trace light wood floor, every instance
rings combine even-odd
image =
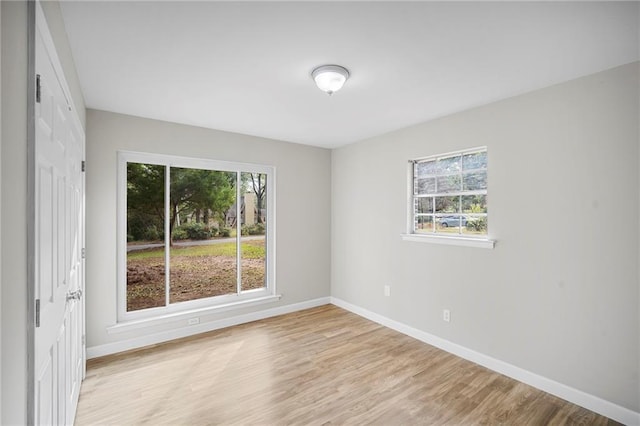
[[[76,425],[108,424],[113,425],[163,424],[178,425],[230,424],[265,425],[299,424],[308,425],[363,424],[388,425],[470,425],[479,424],[540,425],[555,424],[605,425],[616,423],[608,419],[333,306],[321,307],[204,334],[164,344],[89,361],[86,381],[81,389]]]

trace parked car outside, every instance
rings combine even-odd
[[[466,217],[461,215],[448,215],[438,218],[438,222],[441,227],[457,227],[461,225],[465,227],[467,223]]]

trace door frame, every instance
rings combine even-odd
[[[35,283],[36,269],[35,254],[37,249],[35,232],[36,216],[35,200],[36,162],[35,155],[36,137],[35,119],[36,99],[36,30],[36,7],[35,0],[28,0],[27,5],[27,98],[27,226],[27,367],[27,411],[26,416],[27,424],[33,425],[35,421],[35,299],[36,287]]]

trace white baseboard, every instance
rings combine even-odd
[[[158,333],[146,335],[140,337],[107,344],[90,347],[87,348],[87,359],[90,359],[143,347],[176,339],[190,336],[214,330],[285,314],[324,305],[332,303],[330,297],[324,297],[307,301],[249,313],[182,328],[170,330]]]
[[[331,303],[337,306],[363,317],[421,341],[490,369],[570,402],[627,425],[640,425],[640,413],[628,409],[613,403],[571,387],[470,349],[388,318],[335,297],[331,297]]]

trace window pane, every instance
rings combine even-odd
[[[430,175],[435,175],[437,170],[436,165],[436,160],[430,160],[432,161],[420,162],[415,165],[416,169],[416,177],[422,177]]]
[[[448,197],[450,196],[444,196],[440,197],[435,197],[435,213],[458,213],[460,205],[459,202],[461,197],[457,196]]]
[[[415,194],[430,194],[436,192],[436,177],[430,177],[428,178],[420,178],[415,180],[415,184],[414,191]]]
[[[415,216],[414,231],[417,233],[430,233],[434,232],[433,227],[433,216]]]
[[[433,213],[433,197],[426,197],[422,198],[417,198],[414,200],[415,206],[415,213],[422,214]]]
[[[442,158],[437,161],[437,174],[445,174],[460,171],[460,164],[461,156],[460,155],[452,157]]]
[[[463,167],[464,170],[479,169],[487,169],[487,151],[469,154],[464,155],[462,159]]]
[[[127,296],[126,311],[132,311],[165,305],[165,280],[164,207],[165,167],[151,164],[127,163]]]
[[[266,239],[265,232],[267,220],[267,178],[266,174],[242,172],[241,179],[246,188],[242,202],[241,272],[241,291],[263,288],[266,286]]]
[[[437,215],[436,220],[436,228],[437,232],[452,233],[456,234],[460,233],[460,227],[466,225],[466,219],[463,215],[457,214],[450,214],[448,215]]]
[[[474,235],[487,235],[487,215],[468,215],[466,219],[466,227],[462,228],[463,234]]]
[[[170,274],[170,303],[192,300],[237,292],[237,245],[232,231],[235,225],[236,179],[237,174],[232,172],[171,167],[170,172],[170,218],[171,239]]]
[[[463,189],[471,191],[472,190],[482,190],[487,189],[487,171],[481,171],[479,172],[464,173],[463,178]]]
[[[487,213],[487,195],[466,195],[462,197],[462,213]]]
[[[451,175],[447,176],[437,176],[437,186],[436,193],[461,192],[461,179],[460,175]]]

